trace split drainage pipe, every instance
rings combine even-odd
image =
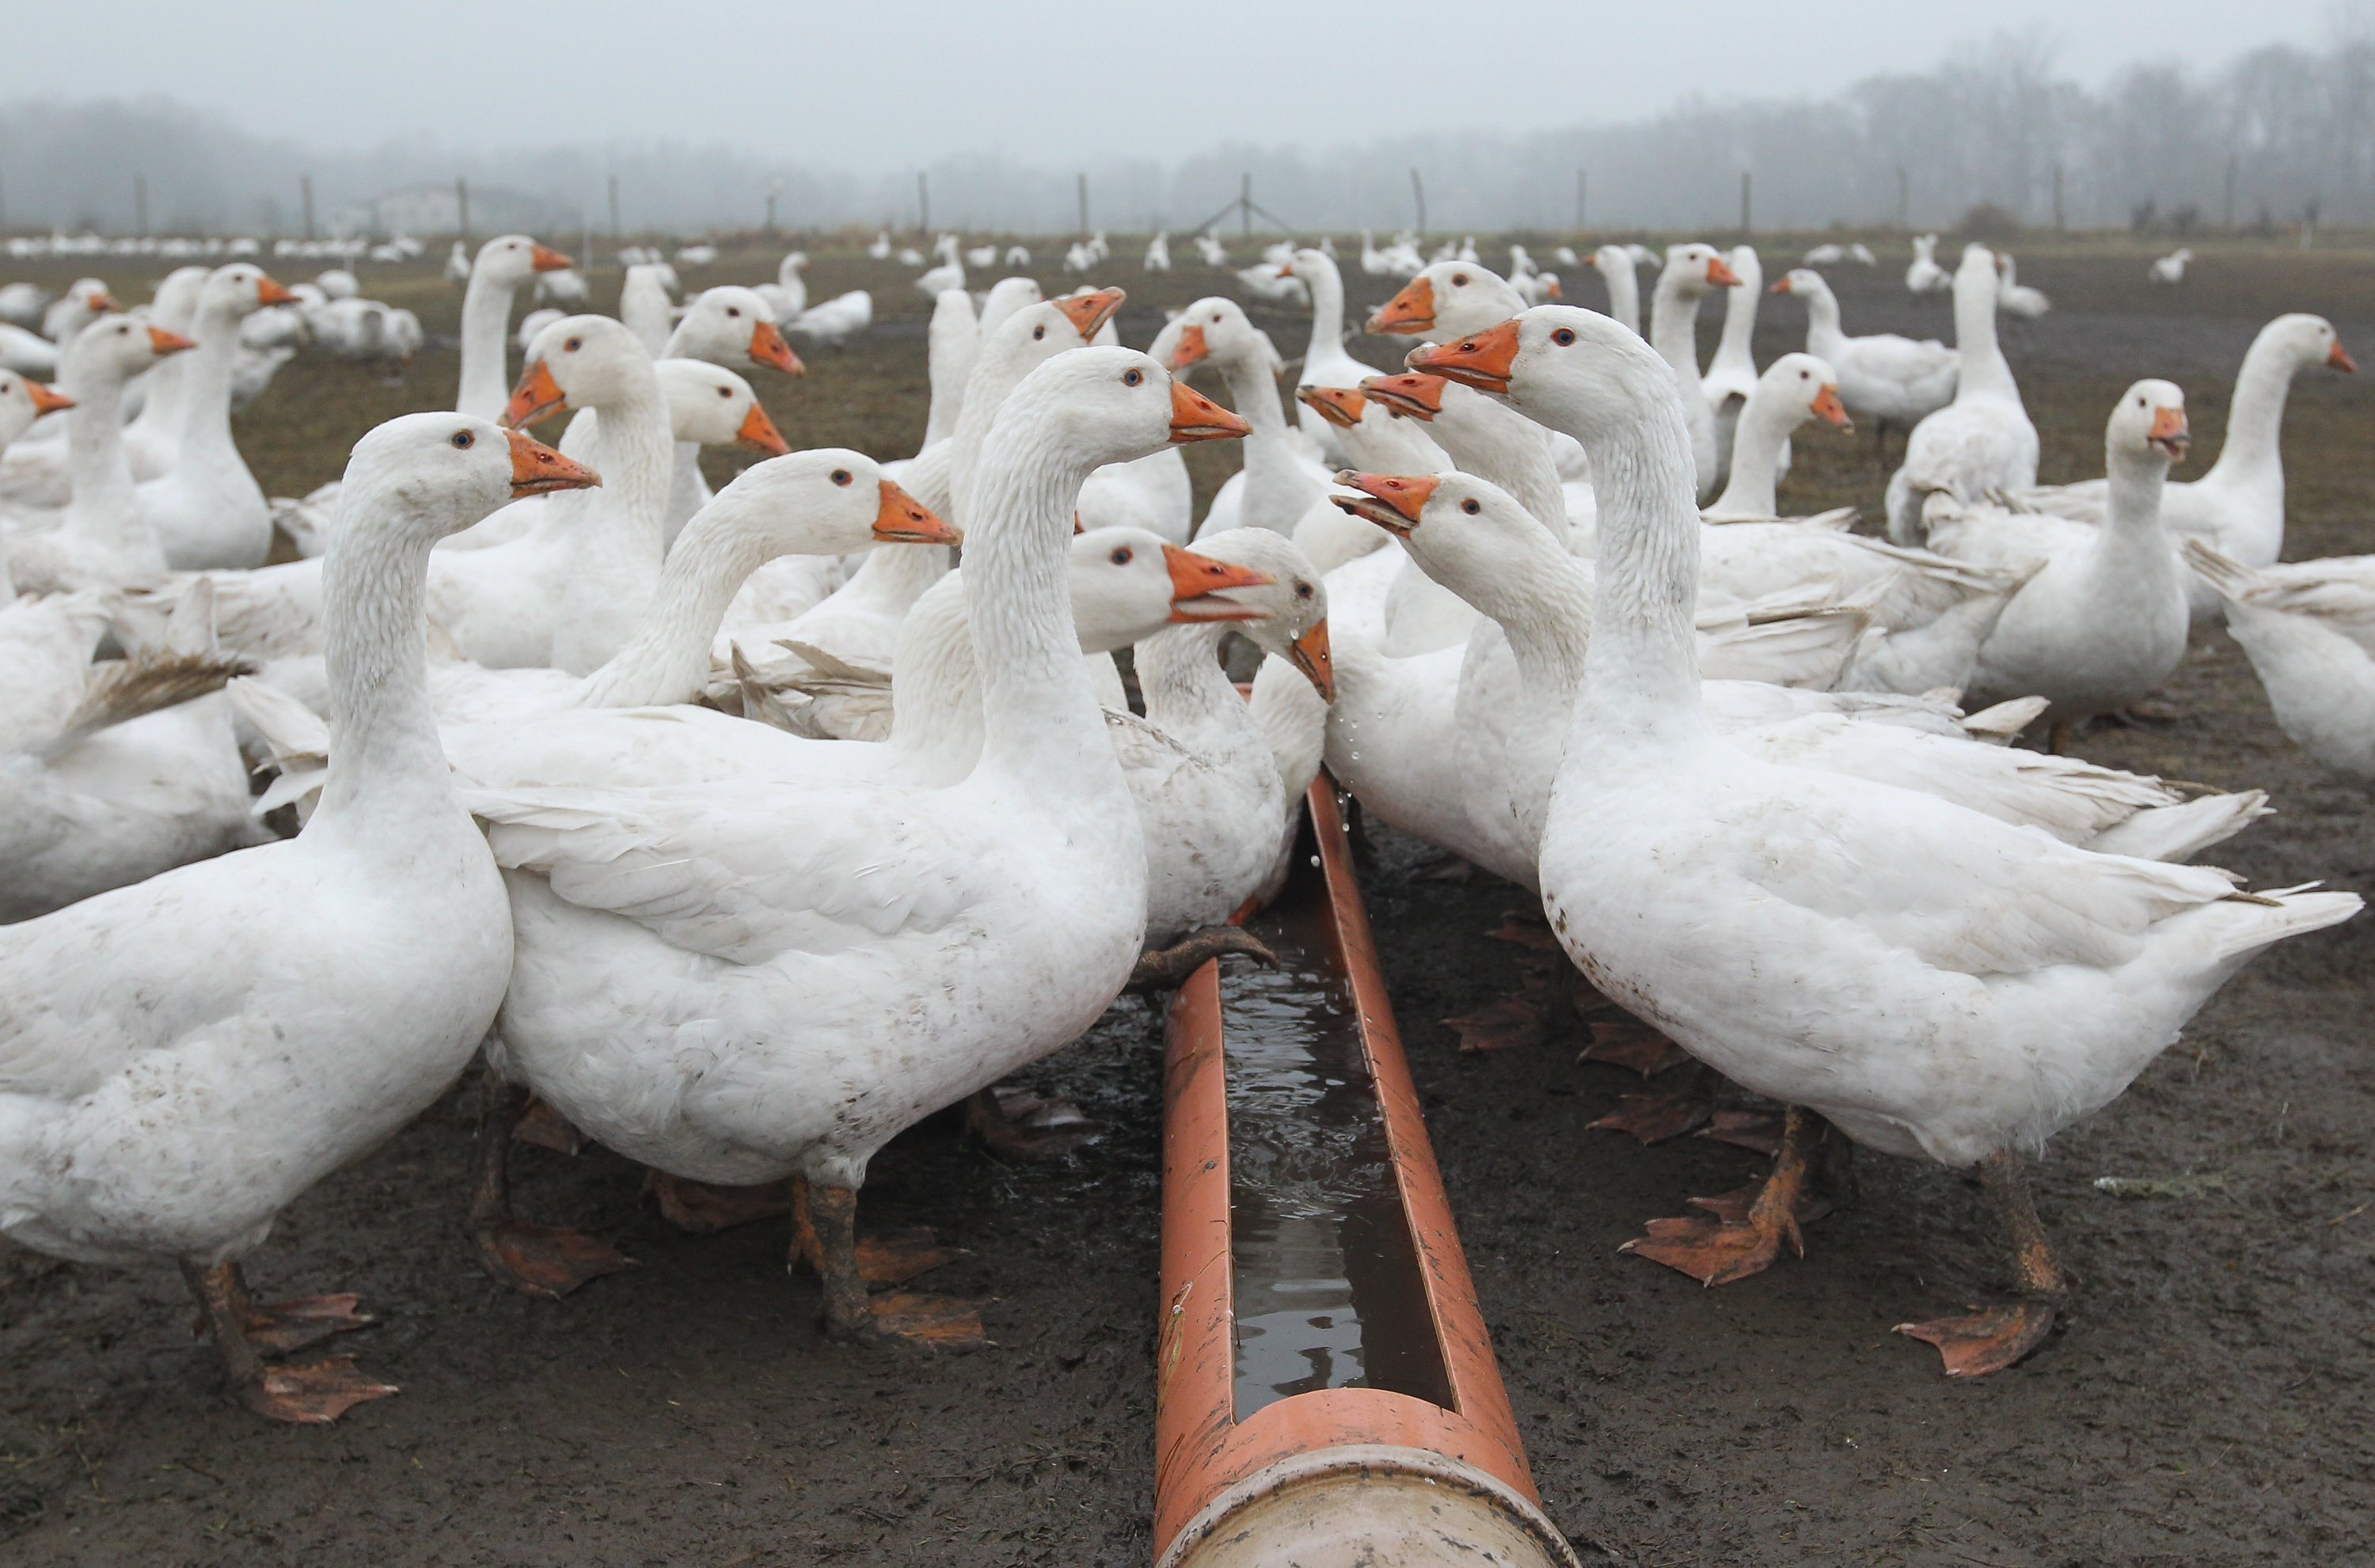
[[[1396,1568],[1455,1562],[1469,1568],[1576,1568],[1575,1553],[1542,1511],[1479,1308],[1395,1027],[1330,777],[1322,772],[1307,796],[1308,821],[1285,893],[1249,925],[1282,958],[1281,970],[1223,976],[1209,962],[1176,994],[1167,1022],[1162,1258],[1164,1312],[1158,1346],[1155,1554],[1158,1568]]]

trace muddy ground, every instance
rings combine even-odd
[[[1491,880],[1441,881],[1422,845],[1384,834],[1365,887],[1435,1140],[1545,1504],[1586,1555],[1641,1564],[2203,1565],[2356,1562],[2375,1531],[2375,1156],[2368,923],[2295,941],[2238,979],[2119,1103],[2055,1141],[2038,1175],[2040,1209],[2077,1282],[2066,1325],[2025,1365],[1959,1387],[1890,1325],[1997,1297],[2007,1273],[1973,1184],[1932,1167],[1867,1157],[1856,1202],[1810,1230],[1808,1256],[1719,1291],[1614,1251],[1646,1220],[1749,1178],[1755,1156],[1698,1138],[1648,1149],[1585,1127],[1639,1080],[1574,1058],[1577,1040],[1465,1056],[1442,1023],[1516,984],[1519,951],[1483,936],[1523,895]],[[981,1296],[996,1349],[934,1360],[844,1349],[819,1338],[814,1283],[785,1278],[780,1224],[696,1239],[668,1229],[619,1159],[521,1150],[524,1211],[614,1236],[642,1265],[556,1304],[505,1294],[479,1273],[461,1220],[476,1096],[462,1088],[392,1144],[299,1202],[250,1268],[266,1294],[354,1289],[382,1321],[348,1348],[406,1391],[320,1431],[269,1427],[226,1405],[177,1279],[0,1257],[0,1556],[20,1564],[1142,1564],[1150,1549],[1158,1168],[1156,1019],[1132,1002],[1034,1075],[1113,1124],[1105,1141],[1054,1168],[1000,1165],[943,1119],[915,1129],[877,1161],[863,1211],[872,1228],[928,1224],[975,1255],[930,1278],[932,1290]],[[2233,368],[2257,323],[2281,308],[2324,311],[2354,346],[2375,352],[2375,254],[2207,248],[2182,290],[2148,289],[2135,247],[2025,245],[2023,274],[2060,307],[2009,335],[2054,479],[2099,473],[2101,419],[2129,379],[2166,373],[2192,395],[2196,473],[2215,454]],[[2375,885],[2368,793],[2322,774],[2278,734],[2240,651],[2206,633],[2167,692],[2175,721],[2083,737],[2097,760],[2270,793],[2281,812],[2213,856],[2261,884]],[[903,455],[923,419],[922,301],[890,267],[821,256],[811,292],[875,286],[885,317],[869,340],[814,354],[805,381],[753,374],[792,439]],[[266,489],[285,494],[336,474],[346,443],[380,417],[448,397],[455,360],[441,348],[391,386],[346,366],[300,361],[241,423]],[[2318,371],[2298,383],[2286,434],[2294,558],[2375,549],[2375,386]],[[1877,502],[1880,476],[1860,439],[1807,437],[1784,506]],[[1837,268],[1851,330],[1948,331],[1946,305],[1903,294],[1900,259],[1874,276]],[[1229,281],[1195,269],[1147,286],[1128,264],[1125,340],[1144,342],[1157,312]],[[416,269],[365,277],[450,333],[455,291]],[[2192,1177],[2187,1196],[2119,1199],[2093,1187],[2098,1176]],[[1768,308],[1759,359],[1798,345],[1794,309]],[[1290,315],[1263,313],[1289,353],[1302,341]],[[1355,339],[1382,366],[1399,346]],[[759,255],[717,277],[763,277]]]

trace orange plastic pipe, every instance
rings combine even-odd
[[[1332,779],[1321,772],[1306,801],[1318,844],[1331,935],[1347,980],[1432,1320],[1452,1391],[1451,1408],[1388,1390],[1341,1387],[1312,1391],[1267,1404],[1241,1423],[1235,1420],[1228,1122],[1220,984],[1216,964],[1202,967],[1175,996],[1167,1026],[1162,1256],[1164,1315],[1158,1338],[1155,1559],[1164,1563],[1191,1523],[1210,1530],[1217,1499],[1259,1488],[1265,1475],[1303,1479],[1330,1468],[1329,1450],[1367,1474],[1382,1465],[1457,1487],[1477,1471],[1503,1511],[1521,1515],[1533,1537],[1547,1533],[1543,1562],[1574,1561],[1538,1510],[1538,1499],[1429,1141],[1359,893]]]

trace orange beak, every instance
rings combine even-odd
[[[195,346],[190,338],[151,325],[148,330],[153,352],[160,357],[192,348]]]
[[[1266,612],[1233,600],[1209,597],[1223,590],[1269,584],[1277,581],[1270,573],[1234,563],[1223,561],[1166,543],[1163,553],[1174,588],[1171,621],[1178,623],[1264,619]]]
[[[75,399],[45,384],[28,381],[26,384],[33,407],[38,414],[76,407]]]
[[[1445,380],[1444,376],[1407,371],[1401,375],[1367,377],[1362,383],[1364,392],[1379,401],[1396,417],[1412,418],[1426,423],[1440,414]]]
[[[89,297],[86,302],[87,308],[95,312],[111,312],[118,311],[120,307],[111,294],[103,291]]]
[[[1282,278],[1291,277],[1294,276],[1293,265],[1282,265],[1276,269],[1275,277]]]
[[[2337,339],[2330,350],[2326,360],[2327,366],[2347,372],[2355,372],[2357,369],[2356,362]]]
[[[1742,281],[1721,257],[1710,258],[1707,273],[1707,279],[1711,286],[1736,287]]]
[[[1548,296],[1554,300],[1563,299],[1563,289],[1561,284],[1557,279],[1553,279],[1548,283],[1546,289]]]
[[[567,269],[573,265],[572,258],[539,242],[532,242],[531,263],[533,271],[547,272]]]
[[[1777,295],[1792,293],[1790,278],[1786,275],[1771,286],[1768,292]]]
[[[1171,370],[1181,370],[1202,360],[1207,357],[1209,350],[1204,329],[1201,324],[1189,324],[1182,329],[1171,359]]]
[[[1839,397],[1838,389],[1835,384],[1825,383],[1811,407],[1812,412],[1839,429],[1852,432],[1853,423]]]
[[[258,279],[258,296],[259,305],[270,305],[295,302],[298,297],[289,289],[266,274]]]
[[[954,545],[963,543],[963,534],[953,525],[942,520],[890,479],[880,480],[880,504],[872,529],[876,540],[899,543]]]
[[[1053,301],[1073,324],[1084,341],[1092,340],[1117,311],[1127,296],[1121,289],[1105,289]]]
[[[774,324],[762,320],[754,325],[747,353],[754,362],[769,365],[788,374],[803,374],[805,368],[781,336]]]
[[[1175,380],[1172,383],[1172,410],[1169,441],[1173,445],[1208,440],[1243,438],[1251,430],[1248,422],[1193,390],[1184,381]]]
[[[2173,462],[2182,461],[2190,449],[2190,430],[2186,414],[2182,408],[2163,407],[2156,408],[2147,444],[2162,450]]]
[[[554,380],[545,361],[539,359],[527,365],[499,421],[509,428],[518,429],[539,422],[558,409],[566,406],[567,396]]]
[[[761,406],[754,400],[745,419],[737,430],[735,440],[738,444],[755,449],[771,457],[784,455],[791,449]]]
[[[1328,624],[1324,618],[1292,643],[1287,657],[1306,676],[1325,701],[1332,702],[1336,696]]]
[[[513,462],[512,492],[515,498],[564,489],[599,487],[602,481],[595,471],[538,442],[516,429],[507,431]]]
[[[1450,344],[1424,348],[1410,358],[1411,369],[1431,372],[1486,393],[1506,393],[1518,345],[1518,325],[1514,318]]]
[[[1335,496],[1330,498],[1339,508],[1387,529],[1399,536],[1407,536],[1420,522],[1424,507],[1441,481],[1436,476],[1397,476],[1360,473],[1348,470],[1337,474],[1335,483],[1364,492],[1359,498]]]
[[[1368,333],[1412,335],[1426,332],[1433,327],[1436,310],[1431,279],[1421,277],[1412,280],[1369,317],[1365,328]]]
[[[1357,427],[1362,419],[1366,400],[1362,393],[1345,388],[1317,386],[1298,387],[1295,395],[1299,400],[1337,428],[1349,429]]]

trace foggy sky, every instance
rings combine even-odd
[[[372,7],[259,0],[117,0],[100,13],[70,5],[16,7],[9,20],[10,96],[87,100],[159,94],[228,115],[243,128],[326,149],[360,148],[405,136],[504,148],[644,141],[737,144],[752,154],[866,173],[888,172],[957,152],[987,152],[1054,166],[1118,158],[1172,159],[1229,143],[1333,147],[1439,128],[1513,133],[1643,119],[1686,99],[1824,97],[1878,72],[1922,70],[1980,34],[2038,26],[2053,46],[2056,71],[2087,85],[2137,61],[2177,62],[2204,71],[2265,42],[2323,43],[2337,16],[2364,19],[2369,9],[2313,0],[2161,0],[2117,5],[1933,4],[1920,0],[1692,0],[1614,5],[1535,0],[1371,0],[1354,5],[1214,0],[1168,6],[1018,0],[971,7],[888,0],[833,5],[643,0],[410,0]]]

